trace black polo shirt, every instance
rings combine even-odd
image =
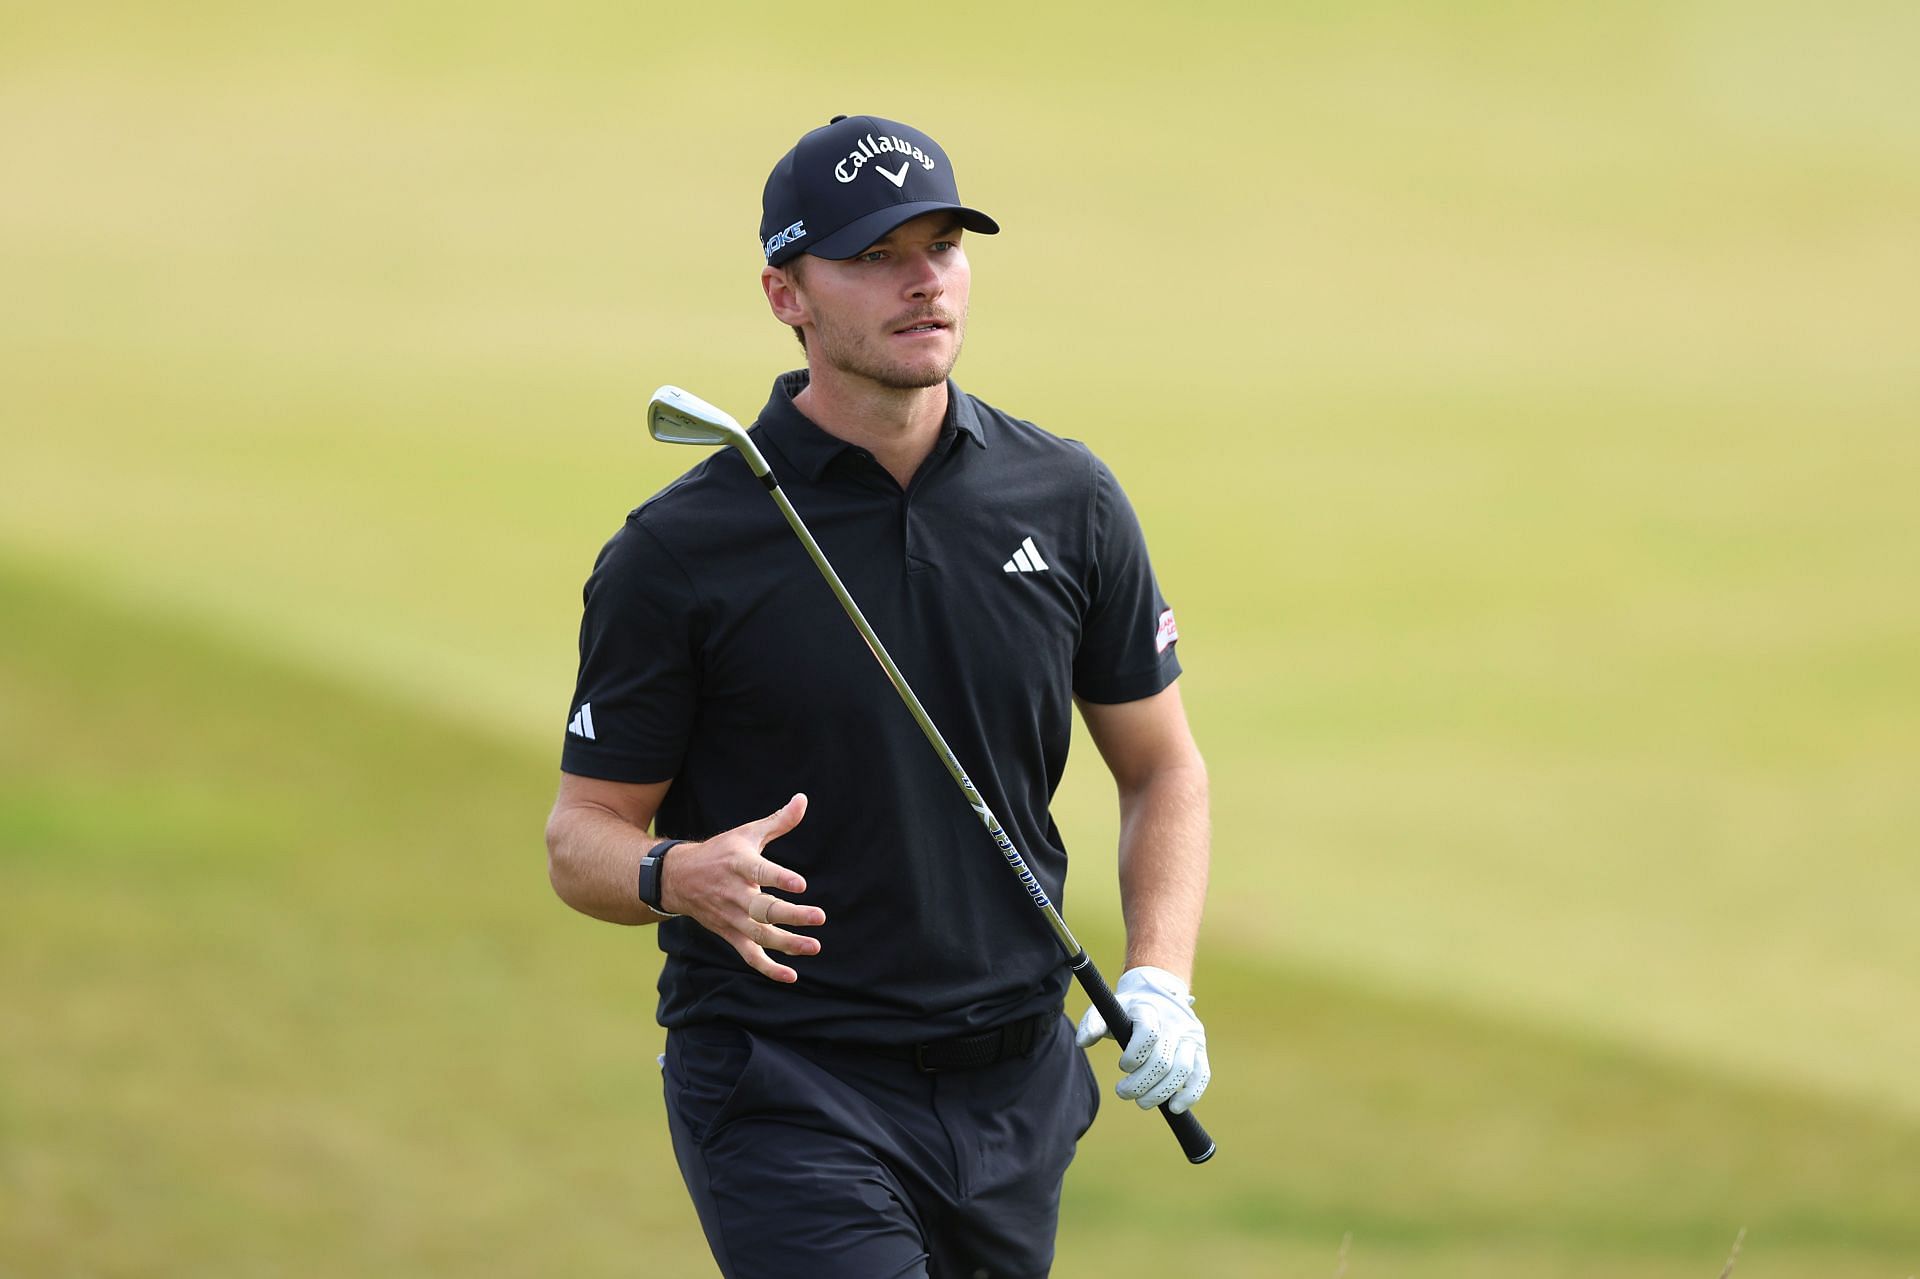
[[[806,818],[765,853],[808,879],[806,900],[827,912],[818,956],[784,958],[800,981],[780,985],[749,969],[729,945],[686,918],[663,922],[659,1020],[668,1027],[722,1018],[774,1033],[899,1043],[962,1032],[1061,1006],[1068,979],[1053,937],[766,492],[733,450],[718,450],[636,510],[602,551],[585,589],[580,668],[561,765],[567,773],[626,782],[673,781],[654,823],[657,834],[699,840],[769,814],[799,790],[810,797]],[[1179,674],[1171,615],[1156,586],[1137,519],[1111,472],[1085,447],[1002,413],[949,385],[949,415],[934,450],[904,491],[869,454],[822,431],[792,405],[806,372],[783,375],[751,432],[784,489],[983,796],[1054,900],[1061,901],[1067,853],[1047,809],[1068,757],[1072,698],[1117,703],[1157,694]]]

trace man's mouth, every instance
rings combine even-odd
[[[895,334],[920,334],[944,331],[947,327],[945,322],[937,320],[920,320],[894,330]]]

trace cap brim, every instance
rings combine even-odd
[[[902,224],[924,214],[949,210],[957,214],[959,225],[966,230],[982,234],[996,234],[1000,228],[996,221],[982,212],[965,206],[939,201],[916,201],[893,205],[865,215],[811,246],[804,246],[803,251],[822,258],[842,260],[857,256]]]

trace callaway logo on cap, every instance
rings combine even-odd
[[[966,230],[992,235],[1000,229],[992,218],[959,202],[956,183],[944,151],[926,134],[900,123],[869,116],[837,116],[827,125],[809,132],[775,165],[764,190],[760,238],[768,265],[778,265],[804,252],[832,260],[854,257],[905,222],[928,211],[953,210]]]

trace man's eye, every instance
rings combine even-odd
[[[949,251],[958,247],[958,241],[947,240],[935,242],[930,246],[933,250],[940,251]]]
[[[864,262],[876,262],[884,260],[886,255],[884,251],[878,250],[871,250],[860,255],[860,260]]]

